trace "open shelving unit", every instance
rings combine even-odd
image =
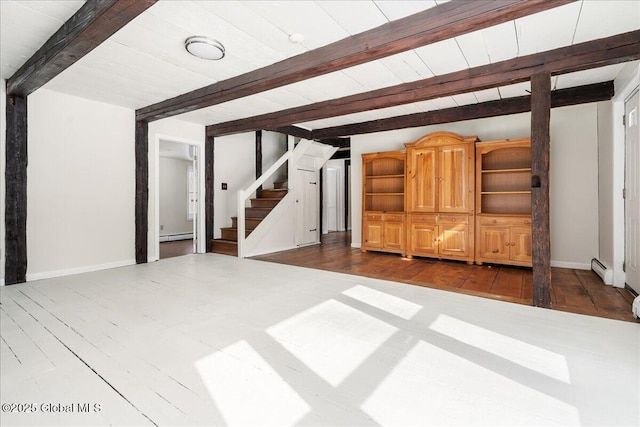
[[[527,140],[504,141],[476,144],[477,164],[476,169],[477,175],[477,188],[476,192],[477,202],[477,213],[494,214],[531,214],[531,157],[530,142]]]
[[[532,266],[531,189],[531,148],[529,139],[519,139],[476,143],[476,253],[475,257],[476,263],[481,264],[485,262],[526,266]]]
[[[404,151],[379,153],[363,155],[363,182],[364,188],[363,197],[364,211],[391,212],[404,212],[404,204],[405,166],[405,156]]]
[[[393,151],[380,153],[363,154],[363,194],[362,251],[370,250],[399,253],[403,253],[405,249],[405,217],[404,213],[405,205],[405,151]]]

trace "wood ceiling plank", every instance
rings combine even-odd
[[[495,25],[565,4],[576,0],[506,0],[502,1],[478,0],[471,2],[459,0],[454,0],[422,12],[394,21],[360,34],[343,39],[306,53],[292,57],[254,71],[213,84],[135,111],[137,120],[156,120],[196,110],[296,82],[364,63]]]
[[[208,126],[207,133],[217,136],[271,127],[276,127],[350,114],[366,110],[373,110],[430,99],[434,99],[527,81],[531,75],[541,72],[548,72],[554,75],[567,73],[640,59],[640,46],[637,42],[640,37],[640,29],[619,35],[513,59],[460,71],[427,79],[349,96],[249,118]]]
[[[311,132],[314,139],[332,138],[336,137],[394,130],[406,128],[439,124],[528,112],[531,107],[531,96],[520,96],[506,99],[491,101],[465,106],[408,115],[375,120],[367,122],[341,126],[335,126],[322,129],[316,129]],[[614,88],[613,81],[558,90],[551,92],[551,104],[553,108],[609,100],[614,96]]]
[[[518,42],[518,46],[520,55],[527,55],[554,49],[572,44],[574,35],[583,2],[578,2],[556,8],[543,14],[535,14],[515,20],[515,24]],[[553,31],[541,31],[542,28],[547,28],[550,22],[562,23],[562,25],[553,25]]]
[[[156,0],[97,0],[86,3],[67,21],[60,28],[7,82],[7,95],[26,96],[38,89],[88,53],[141,13],[154,4]]]

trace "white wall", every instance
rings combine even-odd
[[[161,141],[166,141],[196,145],[201,154],[199,162],[202,178],[199,186],[200,194],[204,194],[204,156],[205,130],[204,126],[172,118],[168,118],[149,123],[148,132],[149,154],[149,200],[148,245],[148,262],[159,260],[159,185],[159,149]],[[202,239],[198,246],[198,252],[204,252],[207,243]],[[200,203],[199,217],[204,219],[204,203]],[[198,233],[203,236],[205,235],[203,222],[199,228]]]
[[[135,263],[134,240],[135,165],[134,160],[134,111],[76,97],[41,89],[28,97],[28,156],[27,251],[28,261],[27,280],[43,278]]]
[[[214,145],[214,238],[220,238],[221,234],[220,227],[231,227],[231,217],[237,216],[237,191],[246,188],[255,181],[255,132],[245,133],[214,138]],[[262,136],[263,162],[263,171],[267,170],[274,162],[284,154],[287,148],[286,136],[275,132],[263,131]],[[283,179],[286,175],[286,166],[278,171],[274,177],[266,181],[262,188],[272,188],[274,180]],[[227,183],[227,190],[221,190],[221,183]]]
[[[262,153],[263,159],[262,164],[264,172],[272,165],[287,151],[287,139],[286,135],[269,131],[262,131]],[[263,185],[264,189],[273,188],[273,182],[282,179],[286,178],[286,165],[284,165],[271,177],[267,179]]]
[[[6,80],[0,78],[0,165],[0,177],[2,177],[2,183],[0,186],[0,286],[5,284],[5,200],[5,180],[6,154]]]
[[[220,137],[216,137],[214,143],[214,238],[220,238],[221,234],[220,227],[231,227],[231,217],[237,216],[237,190],[248,187],[255,179],[255,132],[244,133]],[[221,183],[227,183],[227,190],[221,190]]]
[[[599,218],[599,254],[598,259],[609,268],[613,267],[614,253],[614,211],[613,207],[614,196],[613,192],[614,184],[614,155],[613,132],[613,104],[609,101],[605,101],[597,103],[598,113],[598,180],[599,204],[598,208]]]
[[[590,259],[598,255],[597,144],[597,108],[595,104],[552,109],[551,117],[551,161],[550,165],[551,183],[550,194],[551,256],[553,265],[576,268],[589,268]],[[403,149],[406,142],[413,142],[427,133],[444,130],[466,135],[478,135],[482,142],[507,138],[512,139],[530,136],[530,112],[508,116],[474,120],[448,124],[361,135],[351,137],[352,169],[351,185],[353,218],[352,241],[353,246],[359,247],[361,243],[361,194],[362,172],[361,154],[365,153]]]
[[[193,220],[188,219],[188,168],[192,166],[192,161],[168,157],[160,157],[159,181],[160,193],[159,204],[160,236],[180,234],[189,234],[193,232]]]
[[[590,260],[598,255],[598,157],[597,104],[593,103],[578,106],[552,109],[551,114],[550,196],[551,256],[552,265],[561,267],[590,269]]]

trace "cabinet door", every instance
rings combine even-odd
[[[418,223],[412,223],[411,226],[410,233],[409,254],[422,255],[428,256],[431,255],[437,255],[438,249],[437,240],[438,236],[437,232],[438,226],[434,224]]]
[[[530,227],[511,227],[510,248],[510,256],[513,261],[527,262],[532,263],[532,231]]]
[[[374,249],[381,249],[383,246],[383,221],[365,221],[363,224],[363,245],[365,249],[369,248]]]
[[[417,149],[409,150],[408,155],[407,198],[408,202],[407,206],[410,212],[436,212],[437,203],[436,171],[437,165],[436,158],[437,148],[431,147]]]
[[[466,225],[446,225],[440,224],[439,229],[440,233],[439,238],[440,254],[445,255],[465,257],[469,255],[468,226]]]
[[[400,251],[404,251],[404,227],[402,222],[388,222],[384,221],[383,248],[387,249],[391,249]]]
[[[438,172],[439,204],[439,212],[472,212],[471,204],[470,187],[471,183],[469,179],[470,165],[469,158],[470,148],[466,145],[454,145],[441,147],[439,151]]]
[[[479,232],[479,238],[475,243],[480,246],[477,252],[478,256],[483,259],[503,260],[508,260],[510,255],[509,248],[510,248],[509,241],[510,234],[509,231],[509,227],[491,227],[481,226]]]

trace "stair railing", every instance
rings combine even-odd
[[[282,156],[255,181],[250,186],[243,190],[241,188],[237,193],[237,238],[238,258],[244,258],[244,247],[246,230],[245,217],[246,200],[271,176],[288,160],[292,158],[293,151],[291,149]]]

